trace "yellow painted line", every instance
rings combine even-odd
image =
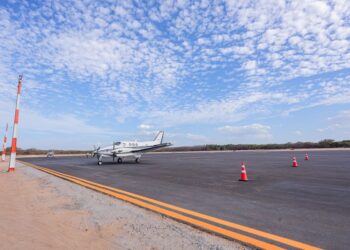
[[[224,220],[214,217],[203,214],[190,210],[182,208],[166,203],[162,202],[146,197],[129,192],[97,183],[90,181],[77,177],[62,173],[49,169],[38,166],[30,163],[22,162],[22,163],[52,174],[59,175],[64,178],[70,180],[74,179],[80,182],[82,182],[101,188],[110,190],[149,202],[177,211],[216,223],[236,229],[268,239],[287,245],[297,248],[302,249],[319,250],[319,248],[300,242],[283,237],[272,234],[259,230]],[[168,210],[164,211],[172,212]],[[243,235],[241,236],[248,237]],[[148,204],[152,206],[154,205]]]
[[[261,241],[248,236],[247,236],[227,230],[198,220],[182,215],[178,213],[161,208],[125,195],[119,194],[114,192],[91,184],[72,178],[63,175],[58,172],[55,173],[51,171],[41,167],[40,168],[36,167],[38,169],[51,174],[72,182],[86,187],[117,198],[150,210],[175,219],[204,229],[210,231],[220,234],[225,236],[260,248],[265,249],[279,250],[283,248]]]

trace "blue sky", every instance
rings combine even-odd
[[[92,144],[105,144],[116,140],[153,138],[156,131],[161,129],[166,131],[166,140],[178,145],[194,145],[212,143],[259,143],[307,141],[317,141],[325,138],[350,139],[350,1],[245,1],[117,1],[32,1],[0,0],[0,130],[4,131],[6,120],[12,125],[18,74],[24,73],[19,130],[19,147],[89,149]]]

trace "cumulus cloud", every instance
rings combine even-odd
[[[153,128],[153,126],[148,124],[141,124],[137,127],[140,129],[147,130]]]
[[[268,109],[272,106],[278,104],[286,104],[298,102],[299,99],[287,93],[280,92],[270,93],[255,91],[249,92],[237,92],[228,98],[215,101],[200,103],[194,107],[182,108],[173,110],[170,114],[167,110],[153,110],[143,116],[146,119],[156,120],[166,126],[172,126],[181,124],[206,123],[229,122],[234,122],[239,121],[254,114],[269,113]]]
[[[285,114],[309,107],[349,103],[350,85],[350,43],[349,1],[236,1],[194,2],[178,1],[134,2],[124,1],[107,5],[102,2],[89,0],[83,2],[71,1],[30,3],[24,4],[19,8],[16,4],[0,4],[0,100],[13,100],[17,73],[24,73],[23,100],[26,106],[43,114],[47,110],[64,116],[68,113],[80,114],[79,120],[87,120],[99,115],[122,122],[132,119],[139,119],[146,124],[156,121],[166,126],[191,123],[234,122],[257,116]]]
[[[244,68],[247,70],[255,70],[257,66],[256,63],[256,61],[255,61],[251,60],[253,61],[248,61],[244,64]]]

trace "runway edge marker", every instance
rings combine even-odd
[[[12,137],[11,152],[9,164],[8,172],[12,172],[15,171],[16,160],[17,140],[17,131],[19,119],[19,114],[20,108],[19,110],[20,97],[22,81],[22,75],[19,75],[18,80],[17,94],[16,103],[16,107],[14,119],[13,133]]]
[[[6,145],[7,141],[8,127],[8,123],[6,123],[6,127],[5,134],[3,141],[3,145],[2,152],[1,161],[3,161],[3,163],[6,159]]]

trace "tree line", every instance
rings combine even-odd
[[[217,144],[211,144],[192,146],[187,146],[171,147],[163,148],[156,151],[160,152],[170,152],[193,151],[210,151],[233,150],[248,150],[281,149],[288,149],[327,148],[350,148],[350,140],[337,141],[330,139],[325,139],[318,142],[297,142],[293,143],[291,142],[279,144],[275,143],[267,144],[227,144],[223,145]],[[45,154],[49,152],[47,151],[52,151],[56,154],[84,154],[92,151],[80,150],[46,150],[33,148],[25,149],[17,148],[17,154],[22,155],[32,155]],[[7,152],[10,152],[10,148],[7,148]]]
[[[232,150],[247,150],[280,149],[291,149],[314,148],[350,148],[350,140],[337,141],[330,139],[326,139],[318,142],[297,142],[293,143],[291,142],[279,144],[275,143],[269,144],[226,144],[224,145],[212,144],[193,146],[174,147],[164,148],[157,151],[166,152],[189,151],[209,151]]]
[[[53,151],[56,154],[84,154],[88,152],[89,151],[83,150],[47,150],[32,148],[27,149],[17,148],[17,154],[20,155],[44,155],[48,153],[49,151]],[[10,148],[8,148],[7,150],[8,154],[10,152]]]

